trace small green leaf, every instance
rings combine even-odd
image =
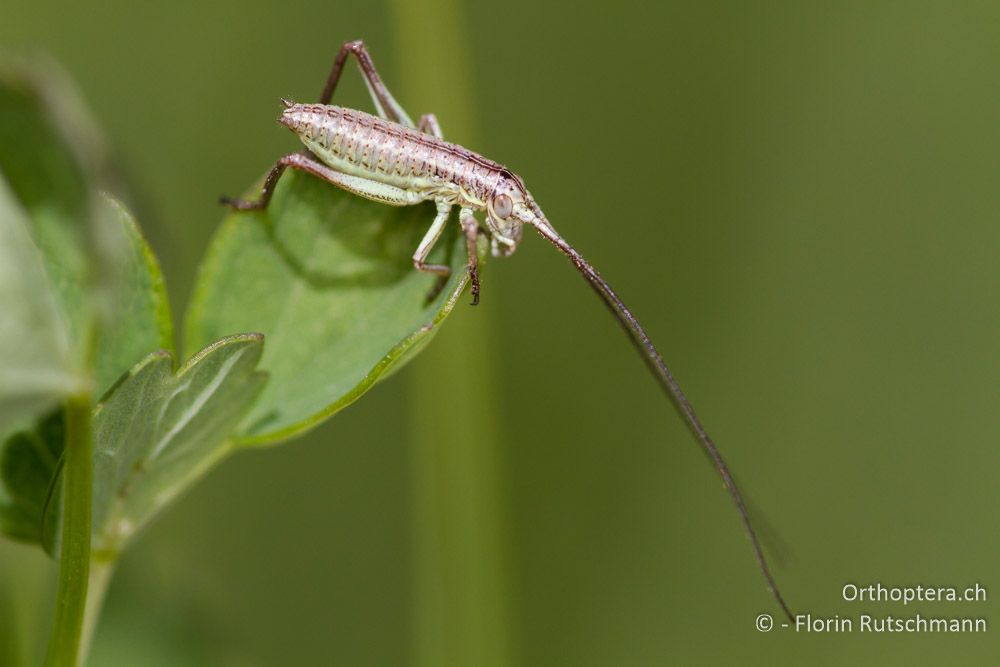
[[[41,420],[35,428],[17,433],[8,438],[0,452],[0,478],[5,499],[0,498],[0,531],[15,539],[41,544],[45,538],[42,528],[47,506],[58,491],[53,485],[64,447],[63,409],[58,409]]]
[[[82,234],[84,230],[80,224],[87,217],[89,169],[99,158],[92,155],[93,137],[99,137],[88,120],[77,120],[77,116],[85,114],[78,96],[64,76],[54,66],[24,62],[12,63],[2,62],[0,66],[0,168],[20,201],[32,218],[39,217],[58,223],[65,221],[65,226]],[[73,132],[82,125],[88,126],[84,132]],[[72,244],[82,248],[84,243]]]
[[[109,196],[102,196],[100,213],[111,223],[109,230],[115,234],[114,242],[124,250],[116,255],[117,260],[105,268],[110,278],[107,293],[110,301],[105,309],[105,325],[101,327],[94,363],[95,382],[98,396],[104,392],[118,379],[152,350],[164,349],[170,351],[174,350],[172,318],[163,278],[157,261],[128,210],[119,202]]]
[[[255,370],[261,355],[262,337],[258,334],[245,334],[221,339],[192,357],[175,375],[170,352],[154,352],[135,366],[94,409],[93,426],[94,440],[93,551],[116,553],[160,510],[230,451],[233,430],[266,382],[266,374]],[[16,539],[41,543],[49,553],[57,553],[60,515],[61,459],[63,448],[63,413],[60,409],[33,428],[11,436],[0,451],[0,530]]]
[[[92,313],[88,291],[92,285],[92,270],[99,262],[90,260],[96,247],[92,184],[100,157],[93,150],[98,135],[87,118],[78,95],[63,75],[55,67],[34,62],[0,65],[0,171],[9,183],[16,199],[27,213],[29,234],[40,252],[77,364],[83,359]]]
[[[20,206],[26,211],[28,231],[37,248],[56,301],[71,354],[94,369],[95,389],[98,395],[153,349],[173,349],[171,318],[159,267],[129,214],[120,203],[97,191],[107,180],[106,152],[102,139],[81,98],[65,75],[52,65],[37,63],[0,64],[0,171],[6,177]],[[89,337],[95,315],[98,319],[98,346],[91,349]],[[93,351],[94,359],[83,359]]]
[[[71,359],[68,333],[59,312],[41,257],[29,234],[29,220],[0,176],[0,436],[10,432],[14,426],[28,426],[34,417],[49,409],[63,396],[68,394],[81,384]]]
[[[38,286],[44,287],[47,278],[36,249],[24,233],[16,259],[22,262],[35,258],[34,270],[22,267],[12,276],[5,269],[15,270],[19,265],[14,261],[3,261],[5,251],[15,251],[19,246],[14,242],[3,242],[13,217],[0,215],[0,304],[8,304],[0,312],[0,355],[6,362],[0,364],[0,422],[8,411],[7,422],[23,424],[36,413],[28,401],[35,401],[40,409],[54,404],[83,380],[72,375],[67,343],[57,352],[44,347],[55,334],[67,335],[61,329],[62,321],[50,296],[46,322],[39,323],[39,316],[25,309],[39,309],[47,303],[45,295],[7,294],[34,274]],[[162,278],[155,259],[127,211],[113,199],[104,197],[102,214],[115,224],[120,243],[127,249],[108,270],[117,277],[110,292],[108,327],[100,338],[94,356],[96,386],[105,391],[152,348],[172,349],[172,324]],[[43,535],[36,501],[58,492],[58,485],[53,485],[54,466],[43,468],[36,465],[48,459],[30,458],[31,453],[40,449],[26,446],[44,441],[52,451],[61,452],[63,443],[51,441],[52,428],[43,427],[19,433],[0,445],[0,459],[4,466],[0,479],[0,531],[15,538],[50,544],[56,525],[48,524]],[[62,381],[42,392],[37,384],[45,379],[63,377]],[[12,465],[35,471],[30,477],[18,477]],[[64,359],[65,368],[61,372],[45,366]],[[4,196],[0,188],[0,211],[4,210]],[[51,503],[53,511],[59,503]]]
[[[261,355],[263,339],[259,334],[245,334],[220,339],[194,356],[175,375],[172,371],[172,356],[167,352],[154,353],[137,365],[94,410],[94,492],[93,499],[94,551],[115,553],[162,508],[194,482],[229,451],[233,429],[265,385],[267,374],[255,370]]]
[[[171,315],[157,262],[122,204],[96,191],[96,181],[103,181],[104,147],[77,93],[55,67],[23,63],[17,66],[0,63],[0,439],[17,428],[30,428],[35,418],[89,383],[99,395],[152,350],[173,348]],[[0,478],[0,530],[17,538],[39,540],[37,507],[26,508],[25,499],[45,498],[60,489],[36,467],[30,477],[16,478],[31,451],[26,445],[38,441],[38,428],[2,442],[0,456],[6,467]],[[97,321],[96,346],[90,340]]]
[[[465,247],[457,222],[448,225],[429,261],[450,265],[453,271],[443,290],[430,302],[427,298],[437,278],[414,270],[411,257],[435,214],[432,204],[399,208],[362,200],[312,176],[286,171],[266,212],[231,212],[217,234],[202,266],[186,321],[187,344],[200,345],[230,331],[258,330],[268,338],[261,366],[272,378],[243,423],[244,443],[271,443],[301,432],[350,403],[423,346],[455,304],[467,281]]]

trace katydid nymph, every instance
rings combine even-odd
[[[772,576],[740,491],[721,455],[643,327],[599,273],[554,229],[517,175],[501,165],[463,147],[444,141],[434,114],[423,115],[415,125],[383,83],[362,41],[351,41],[341,47],[317,104],[301,104],[283,100],[285,108],[278,120],[298,135],[307,150],[280,157],[265,179],[260,198],[254,201],[223,198],[224,203],[238,210],[266,209],[282,172],[289,167],[309,173],[354,194],[389,205],[404,206],[432,201],[438,211],[412,257],[415,269],[447,278],[450,267],[427,263],[428,255],[443,232],[453,206],[459,206],[459,221],[466,241],[473,306],[479,302],[478,235],[488,234],[494,256],[508,256],[518,247],[524,226],[531,226],[568,258],[612,312],[718,472],[737,510],[766,585],[786,616],[793,618]],[[352,55],[357,61],[377,111],[378,116],[329,104],[346,62]],[[484,211],[484,226],[474,215]]]

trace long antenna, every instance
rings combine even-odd
[[[533,224],[542,236],[568,257],[602,299],[628,334],[633,344],[661,386],[665,390],[721,476],[724,485],[736,506],[746,533],[749,538],[758,566],[766,581],[768,589],[788,618],[794,622],[793,615],[786,604],[771,573],[741,494],[717,447],[701,423],[678,383],[639,322],[610,286],[586,260],[556,232],[537,206],[532,206],[536,218]]]

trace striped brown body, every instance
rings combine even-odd
[[[331,105],[311,104],[295,104],[287,108],[279,120],[299,135],[306,146],[324,162],[336,170],[403,188],[455,203],[461,198],[483,204],[503,175],[510,173],[505,167],[464,148],[420,131],[356,110]]]

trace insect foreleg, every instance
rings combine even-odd
[[[348,56],[353,54],[357,60],[367,87],[380,116],[384,118],[414,128],[414,123],[388,90],[382,81],[364,44],[360,39],[344,43],[338,53],[319,100],[319,104],[329,104]]]
[[[265,180],[260,199],[256,201],[237,200],[226,198],[221,199],[223,203],[240,210],[259,209],[266,208],[273,194],[275,185],[283,171],[289,167],[309,173],[352,193],[385,204],[400,206],[412,205],[422,200],[419,194],[377,181],[336,171],[302,153],[294,153],[282,157],[271,170]]]
[[[472,305],[479,305],[480,284],[478,274],[478,246],[477,242],[479,230],[479,224],[470,208],[463,207],[460,212],[460,221],[463,232],[466,238],[468,258],[468,269],[471,285],[471,290],[473,297]]]

